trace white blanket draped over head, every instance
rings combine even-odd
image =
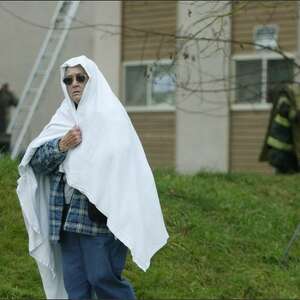
[[[104,77],[94,62],[84,56],[79,56],[66,61],[61,67],[61,83],[65,98],[49,122],[38,136],[29,145],[19,166],[20,177],[18,181],[17,193],[19,198],[29,238],[29,254],[34,257],[38,265],[47,298],[65,298],[66,294],[63,283],[60,249],[58,245],[50,242],[48,238],[49,223],[48,216],[48,201],[50,189],[49,177],[45,175],[35,174],[29,164],[31,158],[38,147],[51,140],[63,136],[76,125],[80,128],[82,135],[82,142],[76,147],[68,152],[66,157],[60,167],[65,173],[68,184],[85,194],[88,198],[108,219],[107,224],[112,233],[130,249],[133,260],[140,268],[146,271],[150,264],[151,257],[167,242],[168,235],[164,222],[154,179],[140,141],[125,109],[112,91]],[[62,81],[66,66],[71,67],[81,65],[88,74],[89,78],[78,106],[77,110],[69,97],[65,86]]]

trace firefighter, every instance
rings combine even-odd
[[[6,84],[3,84],[0,90],[0,134],[5,134],[6,128],[8,124],[9,118],[9,108],[12,106],[16,106],[18,102],[18,100],[14,94],[10,89],[8,83],[4,83]]]
[[[270,120],[263,148],[259,160],[262,161],[268,161],[271,166],[273,166],[277,174],[291,174],[299,171],[299,167],[295,143],[295,129],[296,125],[299,120],[298,105],[297,105],[300,94],[298,93],[299,85],[291,84],[280,85],[271,95],[272,95],[273,108],[271,112]]]

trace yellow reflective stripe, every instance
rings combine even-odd
[[[285,96],[282,96],[279,98],[278,105],[279,106],[284,103],[288,104],[289,106],[290,104],[290,103],[289,99]]]
[[[291,125],[288,119],[283,117],[278,114],[277,114],[275,118],[275,122],[285,127],[290,127]]]
[[[289,144],[285,143],[282,142],[272,137],[268,137],[267,142],[268,145],[273,147],[277,149],[288,151],[291,151],[293,148],[293,146]]]

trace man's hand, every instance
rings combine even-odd
[[[59,143],[59,147],[60,151],[64,152],[70,150],[68,149],[74,148],[80,144],[82,139],[81,138],[81,132],[79,127],[75,126],[65,134],[65,136],[61,139]]]

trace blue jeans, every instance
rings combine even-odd
[[[122,243],[114,238],[113,234],[109,233],[98,234],[97,236],[93,236],[63,231],[61,238],[61,243],[64,283],[69,299],[79,300],[80,299],[92,299],[92,290],[96,293],[97,297],[103,299],[136,299],[134,293],[133,289],[129,282],[121,277],[125,264],[127,252],[127,247]]]

